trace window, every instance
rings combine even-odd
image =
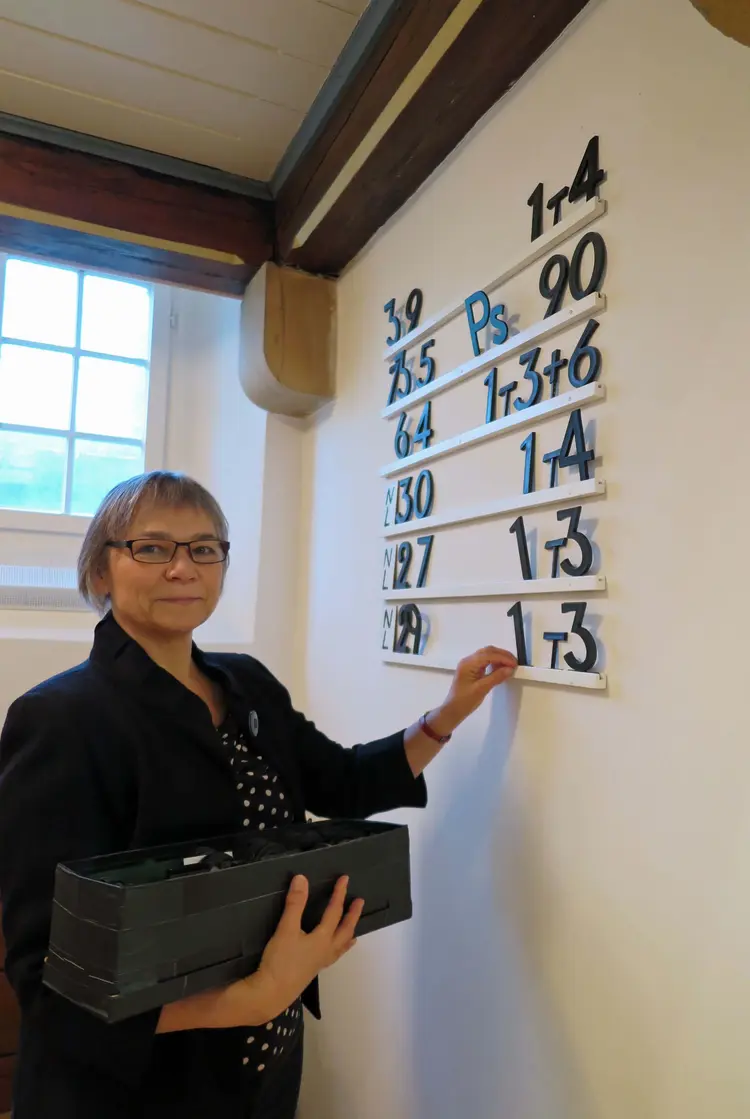
[[[154,289],[148,284],[12,257],[0,257],[0,508],[5,510],[90,516],[112,485],[145,469]]]

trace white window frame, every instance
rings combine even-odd
[[[146,432],[144,448],[145,470],[163,469],[165,467],[173,311],[172,288],[153,282],[153,315]],[[11,510],[0,507],[0,530],[28,532],[84,537],[92,517],[65,513],[36,512],[21,510]],[[9,259],[33,259],[23,254],[0,253],[0,298],[5,274],[5,262]],[[131,279],[120,274],[103,272],[97,269],[77,268],[80,273],[116,279]],[[40,263],[57,264],[50,261],[40,259]]]

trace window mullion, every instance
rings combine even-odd
[[[76,412],[80,357],[81,353],[82,321],[84,282],[84,271],[78,271],[78,293],[76,330],[73,373],[73,379],[70,422],[67,438],[68,449],[67,456],[65,489],[64,512],[69,515],[71,503],[74,459],[75,418]]]

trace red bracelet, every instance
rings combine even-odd
[[[442,745],[448,742],[451,738],[452,734],[441,736],[430,727],[426,720],[427,714],[430,712],[426,712],[420,717],[419,724],[420,728],[424,734],[439,744]]]

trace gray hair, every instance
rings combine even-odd
[[[133,477],[118,484],[105,496],[93,517],[85,536],[77,563],[78,589],[85,602],[103,615],[109,607],[109,595],[98,593],[95,587],[95,577],[106,565],[107,541],[123,539],[140,509],[146,505],[195,508],[204,512],[211,518],[218,539],[228,540],[229,528],[225,515],[215,498],[198,482],[184,474],[166,471],[153,471]]]

